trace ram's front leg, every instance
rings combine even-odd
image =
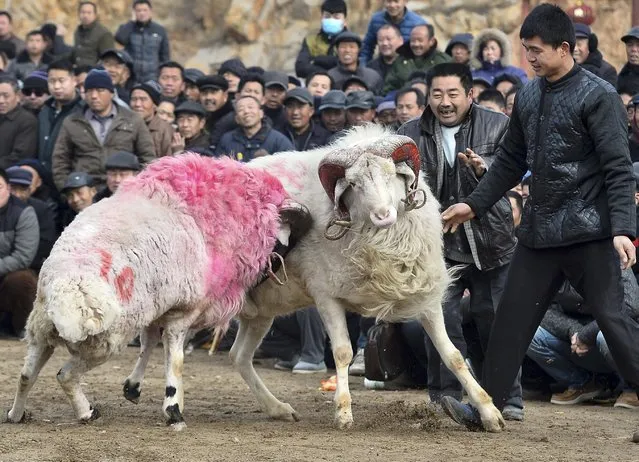
[[[351,427],[353,423],[353,418],[351,404],[351,397],[349,389],[349,380],[348,369],[353,357],[353,352],[348,332],[346,321],[345,311],[341,305],[334,299],[326,299],[324,300],[316,299],[316,304],[324,323],[331,342],[334,359],[336,367],[337,379],[337,386],[334,399],[336,407],[335,421],[339,429],[347,429]]]

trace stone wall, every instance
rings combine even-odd
[[[153,0],[154,18],[167,27],[171,40],[173,57],[189,66],[208,71],[214,69],[223,61],[238,55],[246,64],[291,71],[302,40],[307,33],[318,29],[320,0]],[[520,62],[521,58],[518,31],[524,9],[522,0],[423,0],[409,2],[409,7],[421,14],[433,23],[442,49],[452,34],[463,31],[476,32],[486,27],[497,27],[509,34],[516,51],[515,62]],[[0,0],[13,13],[16,31],[21,36],[45,22],[65,24],[67,43],[71,43],[74,29],[77,25],[77,0]],[[625,60],[625,50],[618,38],[630,27],[631,0],[586,0],[594,7],[597,19],[593,26],[600,39],[600,47],[607,59],[619,68]],[[131,0],[95,0],[99,6],[99,14],[102,21],[114,31],[119,24],[131,17]],[[381,0],[347,0],[349,10],[348,21],[351,29],[363,35],[372,12],[380,9]],[[566,7],[574,4],[574,0],[553,0]],[[534,6],[540,0],[529,0]]]

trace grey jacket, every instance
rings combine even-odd
[[[7,204],[0,209],[0,279],[9,273],[29,268],[36,254],[39,244],[39,225],[34,209],[14,196],[10,196]]]

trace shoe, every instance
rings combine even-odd
[[[601,394],[603,390],[602,387],[597,384],[592,380],[581,387],[570,387],[562,393],[557,393],[553,394],[550,401],[552,404],[563,405],[572,405],[589,401]]]
[[[349,375],[356,376],[365,376],[365,368],[364,349],[358,349],[358,350],[349,368]]]
[[[441,405],[445,413],[454,421],[472,431],[477,431],[484,430],[479,411],[469,404],[464,404],[452,397],[448,396],[443,396],[441,399]]]
[[[513,421],[524,421],[524,409],[511,405],[505,405],[501,413],[504,420]]]
[[[613,404],[616,400],[618,396],[615,391],[609,388],[605,388],[601,393],[594,397],[591,401],[594,403],[604,405]]]
[[[319,363],[311,363],[299,360],[292,369],[293,374],[305,374],[320,373],[324,373],[328,370],[324,361]]]
[[[299,361],[299,356],[295,355],[292,360],[283,360],[279,359],[275,362],[273,367],[277,370],[287,371],[291,371]]]
[[[639,408],[639,399],[634,391],[623,391],[617,399],[614,404],[615,409],[616,408],[635,409]]]

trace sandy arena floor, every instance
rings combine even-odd
[[[0,424],[0,462],[17,461],[124,461],[153,462],[176,461],[361,461],[365,462],[454,461],[609,461],[620,462],[639,461],[639,444],[630,443],[630,436],[639,426],[639,412],[588,405],[562,408],[539,402],[528,402],[525,423],[509,423],[502,434],[469,433],[425,406],[426,394],[422,392],[367,391],[363,387],[363,378],[352,378],[354,426],[350,431],[338,431],[332,427],[332,394],[318,391],[320,376],[297,376],[258,365],[258,371],[275,395],[288,402],[300,413],[302,420],[296,423],[270,421],[261,411],[224,352],[210,358],[204,350],[198,350],[186,358],[185,370],[185,418],[189,427],[183,432],[174,432],[165,426],[161,410],[164,387],[161,348],[156,350],[150,364],[139,404],[135,405],[121,398],[121,383],[133,365],[138,349],[128,347],[125,353],[88,374],[85,379],[88,398],[101,409],[102,419],[87,425],[76,423],[69,405],[54,377],[66,358],[66,350],[59,349],[44,369],[30,396],[28,404],[32,419],[25,425]],[[0,400],[4,413],[10,408],[26,345],[16,341],[0,340]]]

